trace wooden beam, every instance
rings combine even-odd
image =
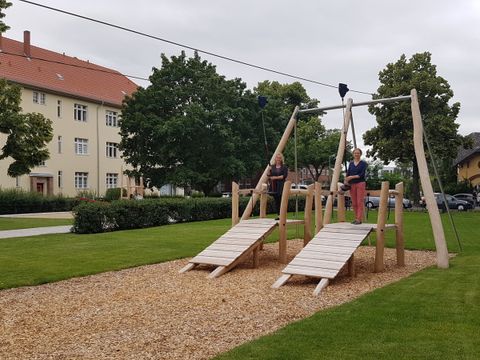
[[[296,122],[296,117],[299,110],[299,106],[296,106],[292,114],[290,119],[277,147],[259,180],[255,189],[260,191],[261,187],[261,184],[266,183],[268,174],[270,168],[270,164],[274,164],[276,154],[282,153],[293,130],[295,126]],[[248,219],[251,215],[252,210],[259,196],[258,194],[253,194],[249,201],[248,205],[246,206],[245,210],[242,215],[241,219],[244,220]]]
[[[284,184],[282,195],[280,210],[279,223],[279,261],[284,264],[287,263],[287,226],[286,228],[288,205],[288,201],[291,184],[291,181],[286,180]]]
[[[328,285],[329,281],[328,279],[324,278],[323,277],[315,289],[313,293],[314,296],[318,296],[323,289]]]
[[[321,185],[319,182],[315,182],[315,199],[314,197],[315,205],[315,234],[316,234],[322,229],[323,225],[322,203],[322,192]]]
[[[316,185],[312,184],[308,186],[307,191],[306,202],[305,200],[304,218],[305,222],[304,223],[304,245],[305,247],[312,238],[312,215],[314,196],[314,188],[315,186]]]
[[[404,236],[403,235],[403,200],[404,186],[403,182],[399,182],[395,188],[397,193],[395,196],[395,232],[396,246],[396,250],[397,266],[405,266]]]
[[[385,235],[385,227],[387,215],[388,207],[388,197],[389,181],[383,181],[381,185],[381,193],[380,197],[378,214],[376,234],[376,246],[375,261],[374,272],[380,272],[384,270],[384,257]]]
[[[417,93],[415,89],[411,89],[411,106],[413,122],[414,138],[414,147],[421,183],[431,223],[435,242],[437,257],[437,266],[440,268],[449,268],[449,263],[448,252],[442,223],[430,180],[423,144],[423,128]]]
[[[227,268],[226,266],[219,266],[207,276],[209,277],[207,278],[211,279],[216,278],[220,276],[229,270]]]
[[[234,227],[239,221],[239,187],[238,183],[234,182],[232,182],[232,227]]]
[[[282,286],[292,275],[290,274],[282,274],[278,280],[271,286],[272,288],[276,289]]]
[[[332,193],[337,190],[337,184],[339,180],[341,170],[341,166],[343,161],[345,150],[346,143],[347,139],[346,138],[351,120],[352,114],[351,110],[353,101],[350,97],[347,101],[346,108],[342,130],[335,163],[334,170],[330,186],[330,190]],[[327,203],[325,207],[324,224],[330,223],[333,209],[333,195],[329,195],[327,199]]]
[[[267,192],[268,185],[265,183],[263,183],[262,186],[262,192],[260,196],[260,218],[266,218],[267,210],[268,199]]]
[[[187,265],[180,270],[179,269],[179,273],[184,273],[188,271],[193,269],[197,264],[193,263],[188,263]]]

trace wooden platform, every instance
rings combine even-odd
[[[357,248],[372,230],[376,228],[376,224],[365,224],[355,225],[347,223],[326,224],[317,234],[287,266],[282,272],[284,274],[271,287],[276,288],[281,286],[293,275],[303,275],[321,278],[322,279],[313,294],[318,295],[323,288],[328,285],[328,280],[335,278],[342,268],[352,256]]]
[[[243,220],[233,227],[218,239],[188,262],[190,263],[180,270],[180,274],[192,269],[199,264],[214,265],[218,267],[209,275],[209,278],[215,278],[227,272],[243,261],[249,256],[253,255],[254,266],[258,265],[258,252],[261,245],[265,239],[275,228],[278,224],[278,220],[266,218]],[[289,224],[301,222],[293,220],[286,222]]]

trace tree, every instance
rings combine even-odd
[[[390,63],[379,74],[380,85],[374,98],[384,98],[410,94],[410,90],[414,88],[418,91],[421,112],[424,118],[424,129],[428,136],[432,150],[436,158],[448,159],[453,160],[456,155],[456,149],[462,143],[463,139],[457,132],[459,125],[455,123],[460,107],[459,102],[448,105],[453,96],[453,92],[445,79],[437,75],[436,66],[431,63],[431,56],[429,52],[414,54],[408,61],[403,54],[396,63]],[[386,164],[391,161],[395,161],[412,166],[413,171],[412,188],[414,202],[419,200],[419,175],[413,145],[413,124],[411,114],[410,103],[406,102],[388,104],[370,106],[369,111],[376,116],[378,125],[364,134],[363,138],[366,145],[370,145],[373,147],[366,153],[376,159],[381,159]]]
[[[149,180],[149,185],[159,187],[167,183],[200,190],[209,195],[220,180],[244,177],[251,168],[260,166],[260,160],[254,157],[251,161],[245,160],[253,147],[258,147],[260,136],[254,133],[251,122],[257,120],[258,111],[255,96],[250,92],[245,90],[247,86],[239,79],[227,80],[216,72],[215,66],[201,59],[196,52],[193,57],[188,59],[183,51],[180,56],[172,56],[170,60],[162,54],[162,67],[158,69],[154,68],[150,79],[151,85],[144,89],[140,89],[124,102],[120,132],[122,137],[120,145],[125,161],[133,166],[134,170],[129,173],[142,175]]]
[[[7,135],[6,142],[2,149],[0,156],[0,160],[10,157],[14,160],[9,166],[7,173],[10,176],[14,177],[28,174],[32,168],[39,165],[49,158],[49,153],[46,147],[53,137],[51,121],[40,114],[36,113],[31,113],[21,114],[21,90],[19,86],[13,84],[9,84],[5,79],[0,79],[0,132]],[[4,10],[13,4],[4,0],[0,0],[0,33],[4,32],[10,28],[2,20],[5,16]]]
[[[297,164],[299,168],[304,168],[308,169],[313,181],[317,181],[323,170],[333,166],[337,152],[340,139],[341,131],[337,129],[333,129],[327,130],[318,118],[312,117],[305,121],[299,121],[297,127]],[[290,165],[293,161],[295,148],[294,141],[289,141],[286,154],[290,161]],[[347,147],[347,154],[349,150]]]
[[[268,98],[268,103],[261,113],[263,117],[257,125],[263,121],[265,125],[265,130],[268,147],[268,153],[264,155],[265,161],[269,161],[279,141],[296,106],[302,106],[315,107],[318,103],[318,101],[309,97],[305,89],[301,83],[297,82],[289,84],[281,84],[276,81],[263,81],[258,84],[254,91],[257,96],[264,96]],[[293,161],[292,152],[287,149],[286,151],[287,162],[292,163]],[[314,118],[318,123],[318,116],[313,116],[306,119]],[[259,129],[261,133],[263,135],[263,129]]]

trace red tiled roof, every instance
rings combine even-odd
[[[139,86],[118,72],[92,63],[34,46],[30,46],[30,59],[24,55],[24,43],[3,37],[1,41],[0,64],[0,77],[25,86],[39,89],[43,89],[96,102],[102,102],[109,105],[120,106],[125,95],[131,95]]]

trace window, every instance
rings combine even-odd
[[[88,172],[75,172],[75,188],[78,189],[87,189],[88,187]]]
[[[58,136],[57,139],[58,154],[61,154],[62,152],[62,136]]]
[[[107,189],[112,188],[116,188],[118,183],[118,174],[116,173],[107,173],[106,176],[106,187]]]
[[[63,171],[58,171],[57,177],[58,187],[59,188],[63,188]]]
[[[46,165],[46,161],[44,160],[42,160],[39,164],[38,166],[41,167],[45,167]]]
[[[41,93],[41,92],[34,91],[33,94],[33,103],[38,104],[44,105],[45,103],[46,97],[45,93]]]
[[[110,158],[117,158],[118,152],[118,145],[117,143],[107,142],[106,145],[106,156]]]
[[[87,121],[87,106],[85,105],[78,104],[74,104],[74,120],[85,122]]]
[[[88,153],[88,139],[80,138],[75,138],[75,153],[78,155],[87,155]]]
[[[118,127],[119,125],[119,119],[117,113],[117,112],[106,110],[106,124],[107,126]]]
[[[60,118],[61,118],[62,112],[62,104],[61,100],[57,100],[57,117]]]
[[[15,179],[16,183],[16,186],[17,188],[20,187],[20,179],[18,175]]]

